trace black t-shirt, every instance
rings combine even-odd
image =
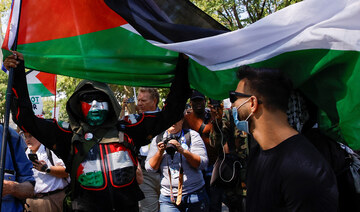
[[[250,159],[247,171],[247,185],[248,189],[246,206],[248,211],[260,212],[279,211],[337,211],[338,205],[338,194],[336,180],[335,176],[331,168],[320,154],[310,142],[301,134],[290,137],[275,147],[271,149],[264,151],[259,147],[255,149]]]

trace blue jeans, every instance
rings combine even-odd
[[[178,206],[174,203],[171,202],[170,196],[165,196],[161,194],[160,195],[159,199],[160,207],[160,212],[208,212],[209,210],[209,200],[204,187],[202,189],[187,195],[183,195],[182,198],[181,204]],[[176,196],[175,199],[176,201]]]

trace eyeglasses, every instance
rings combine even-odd
[[[237,97],[251,97],[252,95],[242,93],[234,91],[230,91],[229,94],[230,102],[233,103],[239,98]],[[261,100],[258,100],[259,105],[260,104],[262,103]]]

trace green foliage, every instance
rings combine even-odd
[[[4,122],[5,107],[5,103],[6,99],[5,100],[6,94],[7,84],[8,76],[5,72],[1,71],[0,72],[0,122]]]
[[[277,0],[191,0],[193,3],[216,20],[231,30],[239,29],[257,21],[266,16],[277,11],[278,10],[297,2],[299,2],[302,0],[285,0],[281,1]]]

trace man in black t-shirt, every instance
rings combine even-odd
[[[337,211],[338,205],[338,193],[335,176],[330,167],[315,148],[305,137],[301,135],[288,124],[286,111],[292,83],[277,70],[254,68],[245,66],[240,68],[238,75],[239,81],[236,91],[230,92],[230,99],[234,106],[233,111],[234,121],[239,130],[252,134],[258,145],[250,154],[247,170],[247,196],[246,205],[247,211]]]

